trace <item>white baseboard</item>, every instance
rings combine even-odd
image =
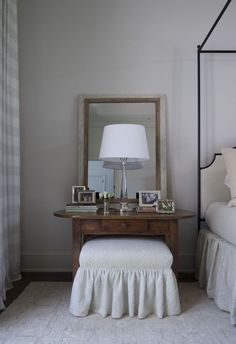
[[[35,253],[27,252],[28,253],[23,252],[21,255],[21,271],[26,272],[33,272],[31,271],[38,272],[36,271],[45,272],[68,272],[72,270],[72,256],[70,252],[50,252],[38,253],[40,252]]]
[[[195,253],[180,253],[179,256],[179,263],[178,261],[179,268],[179,272],[186,272],[186,273],[195,271],[195,267],[196,257]]]

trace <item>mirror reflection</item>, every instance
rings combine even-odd
[[[103,191],[114,192],[116,198],[120,198],[121,174],[120,164],[104,166],[104,162],[99,159],[99,153],[101,144],[103,129],[105,125],[114,124],[140,124],[145,127],[148,144],[150,159],[141,164],[136,164],[136,166],[127,166],[127,176],[128,194],[129,198],[136,198],[136,193],[140,190],[156,190],[156,112],[155,103],[95,103],[89,104],[88,111],[88,187],[99,192]]]
[[[115,167],[115,169],[109,168],[104,169],[103,162],[99,160],[99,155],[104,125],[115,124],[140,124],[144,126],[146,131],[149,151],[151,160],[143,162],[143,166],[136,166],[133,170],[128,166],[128,196],[130,198],[136,197],[136,193],[141,190],[161,190],[161,197],[166,198],[167,191],[166,184],[166,97],[163,95],[125,96],[89,95],[80,95],[79,100],[78,133],[78,185],[83,185],[97,191],[105,191],[115,192],[116,198],[120,198],[120,186],[121,172]]]

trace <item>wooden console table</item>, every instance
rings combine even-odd
[[[93,235],[126,235],[159,236],[163,236],[166,243],[170,249],[173,255],[173,263],[172,268],[178,278],[178,220],[193,217],[194,213],[190,211],[182,210],[176,210],[174,214],[141,213],[132,212],[122,215],[118,212],[111,213],[108,215],[103,215],[103,212],[93,213],[73,213],[62,211],[57,211],[53,214],[58,217],[72,219],[73,237],[72,268],[73,278],[79,266],[79,257],[81,248],[87,238]]]

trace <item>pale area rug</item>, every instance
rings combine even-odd
[[[195,344],[227,344],[236,344],[236,327],[230,325],[229,314],[218,309],[212,300],[208,299],[204,290],[199,289],[196,283],[179,283],[182,314],[178,316],[167,317],[162,319],[151,316],[142,320],[126,317],[117,320],[110,317],[104,318],[96,314],[92,314],[84,318],[75,317],[69,313],[69,304],[71,288],[71,282],[32,282],[14,302],[0,315],[0,343],[9,344],[91,344],[152,344],[156,343],[175,344],[180,343]]]

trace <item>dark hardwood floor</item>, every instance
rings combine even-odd
[[[178,277],[178,282],[196,282],[195,272],[179,272]]]
[[[13,283],[13,288],[8,291],[7,292],[7,298],[5,304],[7,308],[22,292],[30,282],[35,281],[72,281],[72,273],[68,272],[22,272],[22,276],[21,280],[14,282]],[[181,282],[194,282],[196,281],[194,273],[186,273],[180,272],[179,274],[178,281]]]

